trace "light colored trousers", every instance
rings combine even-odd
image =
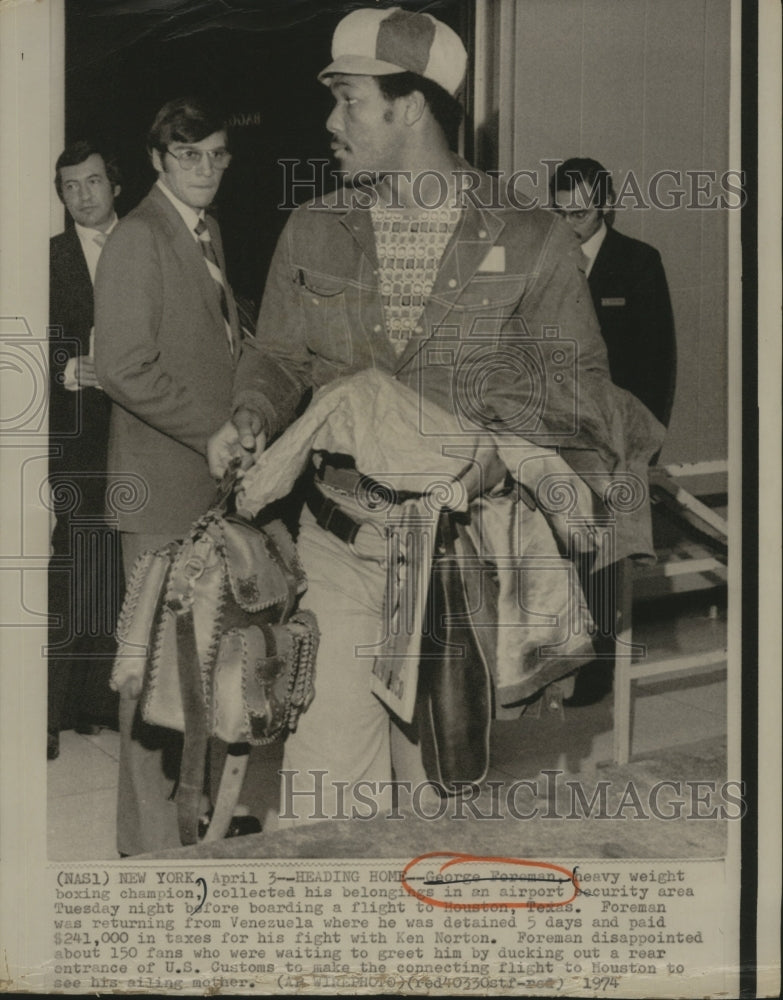
[[[348,545],[318,526],[308,508],[304,509],[297,545],[309,584],[301,606],[315,612],[321,634],[315,669],[315,698],[285,743],[279,825],[349,816],[385,815],[392,807],[391,787],[382,788],[394,776],[396,781],[426,782],[419,747],[412,741],[410,729],[397,721],[370,689],[373,653],[359,648],[378,643],[382,637],[384,592],[386,580],[386,541],[372,526],[362,527],[354,548],[367,556],[361,559]],[[351,514],[359,510],[348,499],[340,505]]]

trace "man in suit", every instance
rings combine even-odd
[[[607,345],[611,377],[614,383],[632,393],[647,406],[664,426],[668,426],[673,401],[676,371],[676,347],[673,315],[666,277],[658,250],[649,245],[617,232],[611,224],[614,192],[610,173],[597,161],[589,158],[571,158],[558,166],[550,183],[553,209],[566,220],[579,240],[587,261],[586,273],[602,335]]]
[[[558,166],[550,181],[550,192],[555,212],[564,218],[580,242],[586,261],[586,273],[602,336],[606,342],[612,382],[634,394],[667,427],[673,403],[676,372],[676,342],[671,302],[660,254],[652,246],[617,232],[612,225],[614,194],[611,175],[598,161],[588,158],[570,158]],[[614,566],[589,578],[585,591],[599,629],[595,640],[600,659],[584,666],[577,675],[574,691],[564,702],[570,708],[599,702],[612,688],[616,595]]]
[[[144,200],[119,224],[103,252],[96,280],[96,375],[113,404],[109,440],[109,474],[131,484],[118,515],[125,571],[129,576],[139,554],[182,537],[215,497],[215,486],[204,459],[207,439],[230,413],[233,374],[240,347],[236,306],[227,279],[219,227],[205,210],[212,204],[230,160],[225,122],[215,110],[194,98],[169,101],[157,114],[148,137],[148,151],[158,179]],[[120,691],[121,748],[117,846],[121,854],[136,854],[179,845],[175,807],[169,800],[178,769],[181,741],[170,731],[146,725],[138,712],[138,691]]]
[[[118,566],[116,536],[103,520],[110,401],[97,384],[91,346],[94,308],[93,283],[103,244],[117,223],[114,201],[120,192],[120,177],[116,161],[91,140],[80,140],[67,146],[56,162],[55,187],[74,224],[50,241],[50,482],[56,515],[49,578],[49,607],[52,624],[49,639],[49,708],[47,758],[58,757],[60,729],[74,728],[81,733],[94,732],[97,721],[116,725],[116,698],[108,687],[114,618],[122,584]],[[97,547],[101,561],[91,569],[76,562],[77,557]],[[83,545],[87,532],[91,541]]]

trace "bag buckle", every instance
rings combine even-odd
[[[195,557],[190,557],[185,563],[182,569],[184,575],[191,583],[198,579],[204,572],[206,564],[202,559]]]
[[[191,608],[194,602],[194,585],[204,572],[206,565],[204,560],[196,556],[191,555],[183,564],[180,569],[181,574],[184,579],[184,584],[181,588],[179,594],[167,601],[167,606],[176,614],[183,614]]]

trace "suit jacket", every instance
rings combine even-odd
[[[102,251],[96,278],[96,317],[95,360],[99,381],[113,401],[109,448],[109,470],[118,487],[109,493],[109,505],[117,507],[121,531],[182,535],[215,497],[215,484],[209,474],[205,457],[206,440],[230,417],[233,370],[240,348],[236,307],[225,276],[225,265],[218,224],[208,216],[207,224],[226,287],[234,352],[232,356],[214,280],[210,276],[200,247],[169,199],[155,186],[144,200],[119,223]],[[128,488],[118,486],[124,478]]]
[[[98,516],[102,515],[111,402],[101,390],[93,388],[70,391],[63,387],[64,370],[69,359],[88,353],[94,310],[93,286],[79,238],[74,227],[50,240],[50,304],[49,308],[50,398],[49,420],[51,449],[50,478],[54,489],[64,481],[71,483],[79,500],[78,506],[67,512],[77,511],[81,515]]]
[[[588,280],[602,334],[607,346],[611,376],[614,383],[632,393],[645,404],[664,425],[668,426],[673,401],[676,372],[676,347],[673,315],[666,278],[659,253],[652,246],[619,233],[610,227],[592,267]]]

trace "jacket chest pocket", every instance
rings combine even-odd
[[[299,292],[305,326],[305,338],[308,349],[317,356],[335,365],[349,367],[353,360],[353,346],[349,323],[347,301],[351,288],[347,280],[297,268],[294,273],[294,282]]]
[[[473,277],[461,291],[452,305],[453,309],[470,313],[483,311],[493,313],[497,311],[507,313],[512,310],[523,296],[525,288],[525,276],[515,275],[506,275],[478,274]]]

